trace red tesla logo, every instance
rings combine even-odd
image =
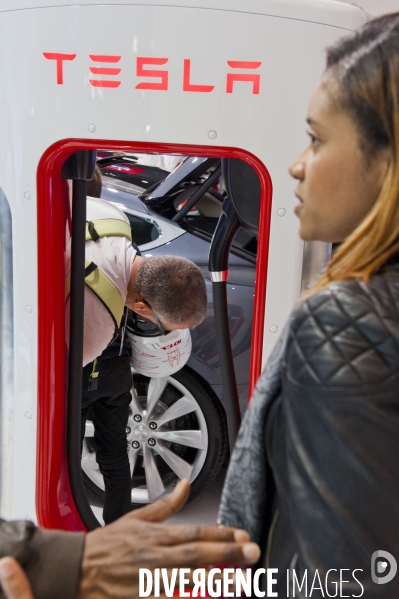
[[[121,68],[107,67],[95,67],[91,66],[89,69],[91,73],[95,75],[116,76],[121,72]],[[98,63],[114,64],[119,62],[122,56],[96,55],[90,55],[90,58],[93,62]],[[101,87],[116,88],[121,84],[121,80],[111,80],[93,79],[89,79],[91,85],[95,87]]]
[[[169,90],[169,71],[166,69],[151,68],[166,65],[170,59],[155,57],[136,57],[136,77],[147,79],[136,84],[135,89],[165,91]],[[91,86],[105,88],[118,88],[123,80],[113,78],[119,76],[122,70],[119,65],[122,56],[112,55],[96,55],[90,54],[89,58],[95,65],[88,66],[91,75],[89,79]],[[226,74],[226,83],[225,90],[226,94],[232,94],[237,83],[250,83],[252,94],[257,96],[260,92],[260,74],[254,72],[261,66],[263,62],[245,61],[227,61],[227,65],[232,70]],[[183,59],[182,91],[192,93],[211,93],[217,86],[193,81],[191,59]],[[64,63],[73,61],[77,55],[73,54],[42,52],[45,59],[56,62],[56,82],[59,86],[64,84]],[[117,66],[108,66],[112,64]]]
[[[71,61],[76,58],[76,54],[51,53],[46,53],[42,53],[46,59],[56,61],[56,72],[57,84],[63,85],[63,65],[64,61]]]

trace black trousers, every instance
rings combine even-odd
[[[105,494],[103,516],[104,522],[108,524],[131,510],[131,478],[127,450],[126,429],[131,398],[132,377],[128,355],[124,355],[107,359],[103,359],[100,364],[97,389],[89,392],[89,381],[92,370],[92,363],[85,366],[83,370],[82,399],[82,417],[81,438],[83,442],[88,407],[92,408],[94,431],[94,439],[97,449],[96,458],[105,483]]]

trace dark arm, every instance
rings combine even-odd
[[[29,579],[35,599],[75,599],[77,591],[85,539],[84,533],[70,533],[59,531],[48,531],[35,527],[33,523],[26,521],[16,521],[8,522],[0,519],[0,557],[9,556],[15,557],[23,567]],[[0,590],[0,599],[5,597]]]

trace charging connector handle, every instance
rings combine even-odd
[[[222,212],[220,216],[214,232],[210,248],[208,265],[210,273],[218,273],[228,271],[229,254],[233,240],[240,227],[239,221],[232,201],[227,197],[224,201],[222,207]]]
[[[237,435],[241,420],[237,387],[230,333],[227,297],[227,286],[229,253],[234,237],[240,228],[240,224],[232,202],[228,197],[223,201],[222,212],[216,227],[210,248],[208,266],[212,283],[214,311],[216,339],[221,374],[224,404],[226,411],[230,447],[232,450]]]

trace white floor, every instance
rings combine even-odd
[[[222,469],[211,485],[198,497],[184,506],[180,512],[166,522],[175,524],[198,523],[212,525],[216,524],[217,514],[224,480],[226,473],[226,469]],[[103,521],[101,516],[102,512],[100,508],[92,506],[93,511],[98,520],[103,524]]]

